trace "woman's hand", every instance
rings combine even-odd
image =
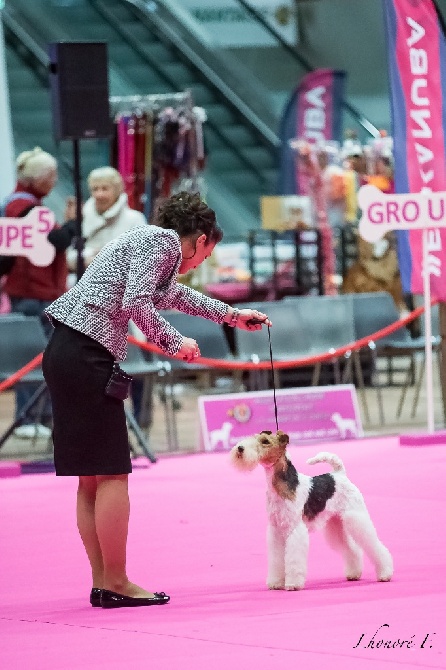
[[[64,220],[67,221],[71,220],[76,219],[76,198],[73,196],[69,196],[66,200],[64,214]]]
[[[194,360],[200,356],[200,351],[197,343],[194,339],[183,337],[182,344],[181,348],[175,356],[177,358],[190,362]]]
[[[243,309],[239,311],[239,312],[235,326],[241,329],[251,331],[257,330],[261,330],[263,326],[271,326],[272,324],[267,315],[257,310],[249,309]]]

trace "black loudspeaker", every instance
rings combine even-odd
[[[111,136],[111,126],[109,100],[107,45],[102,42],[58,42],[49,45],[50,68],[50,80],[52,103],[54,136],[58,140],[70,140],[104,138]]]

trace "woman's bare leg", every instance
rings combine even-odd
[[[128,475],[101,475],[96,477],[97,485],[95,511],[95,518],[96,530],[102,554],[104,570],[103,588],[125,595],[133,597],[153,597],[153,593],[147,591],[129,581],[126,572],[126,552],[130,506],[128,492]]]
[[[97,487],[96,476],[81,476],[79,479],[79,484],[77,496],[77,521],[78,529],[84,545],[92,570],[93,588],[103,588],[103,562],[101,549],[96,531],[95,512],[95,506]]]

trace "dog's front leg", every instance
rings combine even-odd
[[[307,573],[307,568],[309,544],[309,534],[307,528],[303,522],[300,522],[287,537],[285,547],[285,590],[299,590],[304,587]]]
[[[285,538],[282,532],[270,524],[268,524],[267,531],[267,542],[268,564],[267,587],[272,590],[285,589]]]

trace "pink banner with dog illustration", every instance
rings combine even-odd
[[[446,187],[446,106],[444,102],[446,93],[446,47],[445,30],[442,18],[433,0],[384,0],[388,48],[395,163],[395,187],[397,193],[416,193],[422,191],[444,191]],[[422,262],[422,230],[398,231],[398,251],[402,281],[405,292],[423,293]],[[445,267],[446,263],[446,231],[433,226],[429,232],[429,268],[432,296],[442,300],[446,299]],[[443,209],[434,213],[438,220],[443,219],[445,214]]]
[[[276,391],[279,429],[290,435],[290,446],[298,446],[305,443],[354,439],[363,435],[355,387],[351,384],[325,387],[282,389]],[[241,439],[264,430],[276,431],[273,396],[272,390],[255,392],[228,394],[213,396],[201,396],[198,401],[203,445],[206,452],[228,451]]]

